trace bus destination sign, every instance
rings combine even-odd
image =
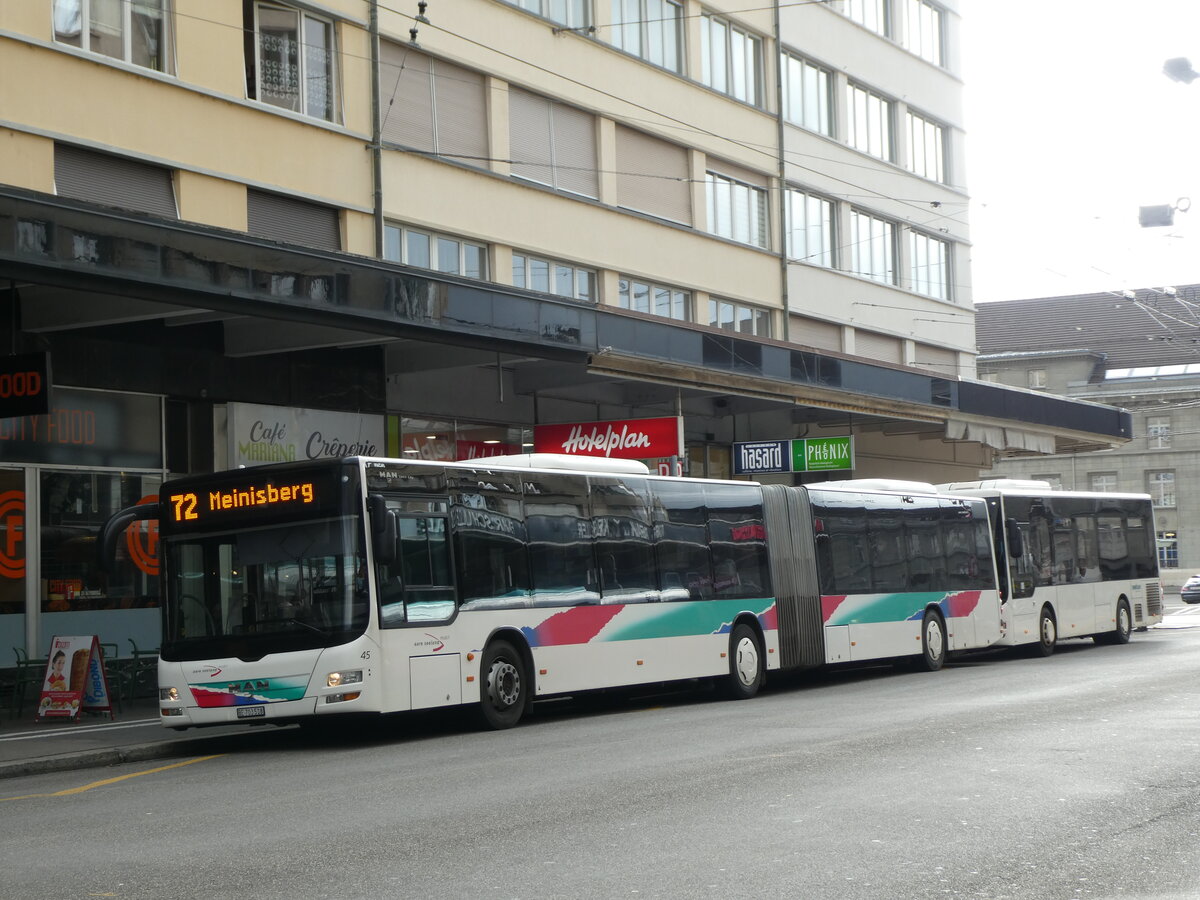
[[[820,471],[852,470],[854,466],[853,439],[850,435],[833,437],[767,441],[739,442],[733,444],[733,471],[735,475],[752,475]]]
[[[163,493],[163,516],[169,529],[176,530],[246,521],[300,516],[306,518],[336,507],[335,491],[331,491],[329,479],[310,472],[281,473],[272,477],[252,476],[253,470],[247,470],[248,477],[237,481],[223,480],[205,484],[191,480],[175,489],[169,485]]]

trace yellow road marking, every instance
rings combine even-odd
[[[81,793],[96,788],[112,784],[133,778],[157,773],[217,758],[226,754],[217,754],[188,760],[151,769],[102,780],[78,787],[51,793],[32,794],[5,798],[0,798],[0,802],[29,799],[67,796]]]

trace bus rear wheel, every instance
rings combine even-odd
[[[1042,607],[1039,614],[1038,629],[1038,639],[1032,646],[1032,655],[1044,657],[1050,657],[1055,651],[1057,640],[1057,624],[1053,614],[1048,607]]]
[[[1116,614],[1116,624],[1113,631],[1102,634],[1095,635],[1093,640],[1097,643],[1118,645],[1128,643],[1130,639],[1132,630],[1132,618],[1128,602],[1125,598],[1121,598],[1118,604]]]
[[[506,729],[514,726],[519,722],[525,711],[531,686],[523,656],[512,644],[504,640],[497,640],[489,644],[482,657],[479,713],[483,725],[494,730]]]
[[[725,694],[729,699],[738,700],[753,698],[759,691],[765,680],[765,669],[762,651],[757,636],[752,628],[743,622],[734,626],[730,635],[729,654],[729,673],[723,685]]]
[[[922,624],[922,651],[919,663],[921,669],[931,672],[940,670],[945,662],[947,651],[947,643],[945,626],[940,614],[933,610],[927,610]]]

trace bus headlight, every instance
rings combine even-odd
[[[362,670],[354,670],[350,671],[332,672],[327,675],[327,687],[336,687],[359,683],[363,681],[363,674]]]
[[[177,701],[180,699],[178,690],[174,687],[165,687],[159,689],[160,701]]]

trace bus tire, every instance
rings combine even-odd
[[[761,645],[753,628],[744,623],[738,623],[733,628],[730,635],[729,650],[729,673],[723,685],[725,695],[728,699],[737,700],[749,699],[757,695],[765,680],[765,663]]]
[[[919,660],[919,668],[925,671],[933,672],[941,669],[946,659],[947,653],[947,642],[945,625],[940,613],[930,608],[925,614],[922,624],[921,638],[922,650]]]
[[[523,716],[527,705],[531,684],[524,658],[512,644],[505,640],[495,640],[489,644],[483,655],[480,671],[480,693],[479,716],[483,725],[495,731],[515,726]]]
[[[1132,630],[1132,619],[1129,605],[1127,599],[1123,597],[1118,602],[1116,613],[1116,624],[1113,631],[1100,634],[1094,636],[1094,641],[1099,644],[1110,644],[1117,645],[1129,643]]]
[[[1039,613],[1037,639],[1031,647],[1031,654],[1037,657],[1050,657],[1055,651],[1057,640],[1057,622],[1052,612],[1047,606],[1043,606]]]

